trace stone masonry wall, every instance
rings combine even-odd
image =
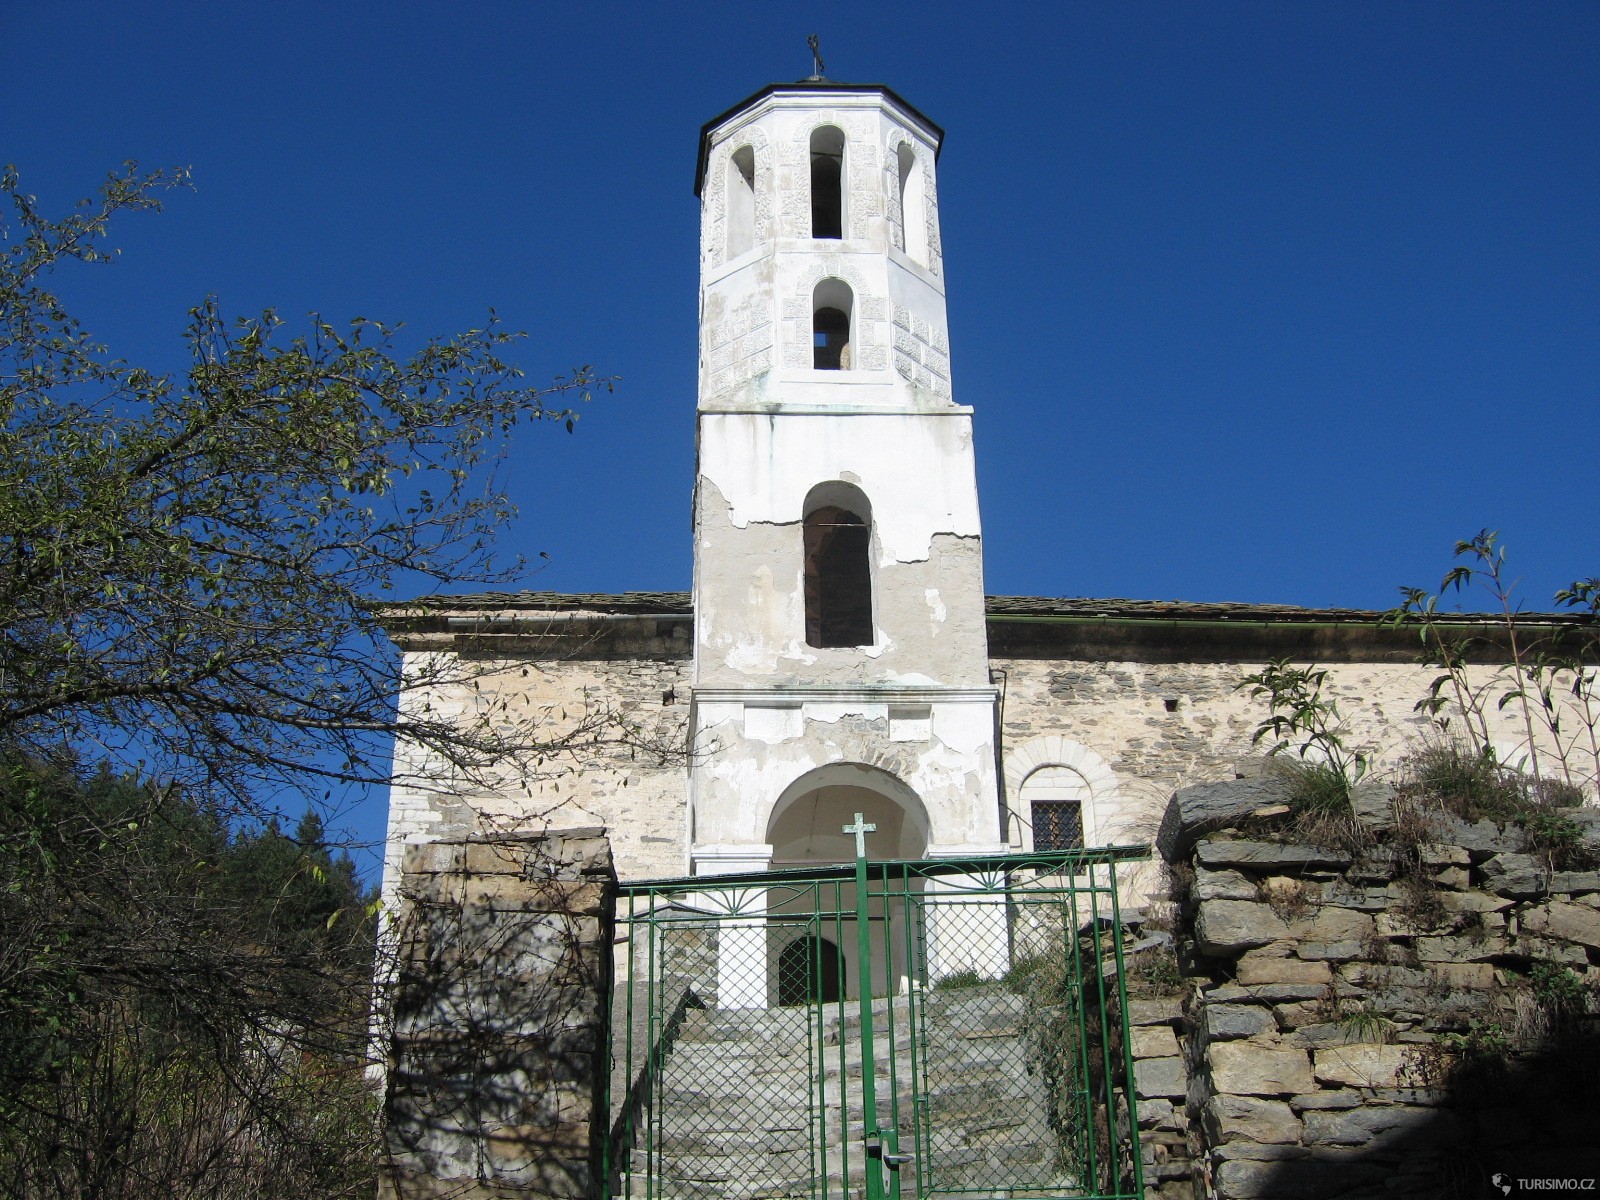
[[[1181,996],[1129,1002],[1148,1194],[1226,1200],[1266,1197],[1501,1196],[1520,1179],[1600,1178],[1600,869],[1552,870],[1551,860],[1526,853],[1522,829],[1413,809],[1383,783],[1357,788],[1356,810],[1367,832],[1341,848],[1309,843],[1290,822],[1288,783],[1257,763],[1240,780],[1185,788],[1174,794],[1157,842],[1173,869]],[[1558,810],[1580,830],[1588,867],[1600,863],[1600,808]]]
[[[473,834],[535,833],[548,826],[605,826],[611,834],[618,869],[629,878],[676,876],[686,871],[686,769],[689,661],[686,622],[682,647],[650,646],[651,653],[613,657],[507,658],[485,664],[473,685],[429,698],[440,711],[470,715],[506,702],[517,717],[534,720],[540,737],[552,746],[536,772],[469,788],[437,765],[411,761],[412,747],[397,746],[397,773],[403,780],[392,787],[383,892],[388,903],[398,883],[404,846],[437,838],[459,838]]]
[[[406,849],[393,941],[396,959],[388,1000],[385,1154],[380,1176],[379,1200],[533,1200],[578,1200],[600,1195],[601,1153],[608,1123],[602,1100],[607,1073],[606,1004],[611,985],[615,882],[609,843],[597,827],[517,837],[473,836],[410,846]]]

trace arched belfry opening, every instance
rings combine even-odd
[[[806,499],[803,522],[804,592],[807,645],[819,648],[837,648],[874,645],[873,588],[871,561],[871,510],[867,497],[852,485],[835,481],[815,486]]]
[[[901,218],[900,225],[901,238],[900,248],[914,261],[925,266],[927,262],[927,241],[925,187],[922,170],[911,147],[903,142],[897,151],[898,171],[898,192]]]
[[[748,145],[733,151],[728,162],[726,184],[727,258],[731,259],[747,252],[754,247],[756,210],[755,189],[756,185],[754,149]]]
[[[812,303],[813,317],[813,367],[820,370],[850,370],[852,365],[851,342],[851,327],[854,307],[852,289],[841,280],[831,278],[820,281],[813,291]]]
[[[812,237],[819,239],[842,239],[845,134],[837,127],[826,125],[814,130],[810,137],[810,165]]]

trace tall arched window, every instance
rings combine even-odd
[[[813,294],[813,367],[819,370],[847,370],[851,368],[851,325],[853,309],[853,293],[848,285],[838,279],[826,279],[817,284]]]
[[[898,150],[899,193],[902,238],[901,247],[914,261],[925,265],[927,261],[927,234],[923,172],[911,147],[902,143]]]
[[[842,131],[835,126],[821,126],[812,132],[810,139],[812,238],[841,239],[843,224],[843,176],[845,139]]]
[[[755,161],[753,147],[745,146],[734,151],[729,158],[726,181],[727,258],[732,259],[750,250],[754,246],[755,223]]]
[[[807,643],[815,648],[866,646],[874,643],[872,581],[870,557],[871,517],[866,497],[857,489],[844,483],[827,483],[813,489],[807,500],[803,526],[804,550],[804,589]]]

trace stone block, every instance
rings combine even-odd
[[[1507,898],[1479,891],[1445,891],[1438,894],[1438,898],[1447,912],[1454,914],[1499,912],[1511,907],[1512,901]]]
[[[1434,1107],[1388,1106],[1371,1105],[1345,1111],[1306,1113],[1304,1119],[1304,1134],[1307,1145],[1361,1146],[1368,1152],[1403,1146],[1408,1153],[1438,1146],[1451,1146],[1460,1140],[1461,1128],[1453,1113]]]
[[[1297,954],[1301,959],[1311,961],[1344,962],[1361,957],[1365,948],[1363,942],[1351,940],[1340,941],[1310,941],[1298,943]]]
[[[1305,1160],[1289,1162],[1267,1162],[1235,1160],[1221,1163],[1214,1174],[1217,1196],[1231,1200],[1324,1200],[1363,1188],[1377,1188],[1390,1172],[1383,1166],[1353,1162],[1339,1163]]]
[[[1278,984],[1246,985],[1230,984],[1212,988],[1207,994],[1208,1001],[1221,1004],[1252,1003],[1276,1004],[1286,1002],[1322,1000],[1330,990],[1329,985],[1298,983]],[[1332,986],[1334,994],[1358,994],[1360,990],[1336,981]]]
[[[1348,1089],[1332,1090],[1323,1090],[1292,1097],[1289,1101],[1291,1108],[1301,1112],[1351,1109],[1359,1106],[1364,1102],[1360,1092]]]
[[[1351,791],[1351,807],[1354,816],[1365,825],[1377,829],[1386,829],[1392,826],[1394,821],[1394,803],[1395,789],[1387,781],[1369,780],[1358,784]]]
[[[1531,856],[1507,851],[1495,855],[1483,863],[1481,869],[1485,880],[1484,887],[1494,894],[1515,899],[1531,899],[1545,895],[1550,891],[1550,877],[1541,864]]]
[[[1176,1110],[1171,1100],[1166,1098],[1154,1097],[1136,1100],[1138,1123],[1141,1129],[1165,1128],[1172,1125]]]
[[[1594,949],[1600,949],[1600,912],[1587,906],[1568,903],[1551,901],[1541,905],[1530,906],[1519,913],[1522,932],[1573,942]]]
[[[1263,1161],[1269,1162],[1309,1158],[1312,1152],[1299,1143],[1259,1143],[1244,1138],[1230,1142],[1216,1144],[1211,1147],[1211,1156],[1219,1162],[1234,1160]]]
[[[1273,774],[1257,778],[1201,784],[1178,789],[1170,799],[1155,841],[1157,851],[1169,862],[1188,855],[1199,836],[1242,819],[1258,808],[1271,804],[1287,802],[1290,798],[1290,787],[1286,780]]]
[[[1192,892],[1194,898],[1201,901],[1216,899],[1245,900],[1255,900],[1259,897],[1256,885],[1240,872],[1232,870],[1211,871],[1202,868],[1197,870]]]
[[[1298,940],[1325,942],[1364,940],[1374,930],[1374,918],[1366,913],[1334,906],[1323,906],[1310,916],[1296,919],[1290,923],[1291,934]]]
[[[1180,1055],[1180,1050],[1175,1033],[1170,1026],[1160,1025],[1134,1027],[1130,1032],[1130,1045],[1133,1056],[1137,1059],[1157,1058]]]
[[[1277,873],[1313,869],[1341,869],[1352,865],[1352,856],[1347,852],[1332,848],[1261,841],[1208,838],[1198,844],[1196,851],[1197,863],[1210,868],[1243,868],[1256,871]]]
[[[1270,1010],[1257,1005],[1209,1004],[1202,1011],[1201,1026],[1204,1036],[1209,1040],[1217,1041],[1234,1040],[1251,1037],[1257,1034],[1276,1030],[1276,1022]]]
[[[1491,934],[1483,937],[1460,936],[1421,937],[1416,940],[1415,947],[1419,959],[1426,963],[1490,962],[1494,959],[1506,956],[1512,952],[1510,944],[1503,935]]]
[[[1600,872],[1591,871],[1583,872],[1573,872],[1559,871],[1551,874],[1549,881],[1550,892],[1577,896],[1600,892]]]
[[[1307,1053],[1299,1048],[1265,1045],[1251,1041],[1227,1041],[1210,1044],[1206,1050],[1214,1092],[1241,1095],[1288,1095],[1311,1091],[1315,1085]]]
[[[1446,843],[1421,843],[1418,848],[1422,864],[1432,867],[1467,866],[1472,860],[1466,848]]]
[[[1351,1032],[1343,1022],[1323,1022],[1300,1026],[1285,1038],[1287,1043],[1315,1049],[1344,1045],[1352,1041]]]
[[[1492,965],[1485,963],[1464,963],[1442,962],[1433,965],[1431,969],[1452,989],[1473,989],[1488,988],[1495,983],[1495,972]]]
[[[1206,1103],[1202,1120],[1208,1137],[1213,1145],[1241,1139],[1270,1144],[1295,1144],[1301,1139],[1302,1123],[1285,1102],[1237,1095],[1217,1095]]]
[[[1429,814],[1432,839],[1436,842],[1460,847],[1474,859],[1480,861],[1511,848],[1514,844],[1507,832],[1493,822],[1487,821],[1468,823],[1448,813],[1435,812]]]
[[[1332,982],[1332,970],[1326,961],[1304,961],[1288,956],[1288,947],[1280,942],[1248,952],[1237,961],[1236,983],[1243,985],[1286,983],[1312,983],[1326,985]]]
[[[1135,1095],[1141,1100],[1148,1098],[1160,1098],[1175,1099],[1185,1097],[1188,1087],[1188,1075],[1183,1059],[1179,1057],[1141,1059],[1134,1064]]]
[[[1340,1046],[1317,1049],[1313,1053],[1315,1079],[1324,1083],[1363,1088],[1390,1088],[1398,1086],[1406,1069],[1415,1059],[1415,1053],[1405,1046],[1371,1043],[1353,1043]]]
[[[1531,935],[1524,935],[1515,940],[1515,951],[1521,957],[1533,960],[1545,960],[1582,971],[1588,966],[1588,952],[1580,945],[1561,939]]]
[[[1129,1024],[1135,1026],[1161,1024],[1175,1024],[1183,1019],[1181,1000],[1175,997],[1164,998],[1132,998],[1127,1003]]]
[[[1203,901],[1200,905],[1195,927],[1197,943],[1202,953],[1215,957],[1225,957],[1282,939],[1289,935],[1289,925],[1269,905],[1256,901],[1215,899]]]

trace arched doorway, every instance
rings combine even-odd
[[[780,954],[778,965],[778,1005],[785,1006],[818,1003],[836,1003],[845,997],[846,964],[840,948],[827,938],[813,934],[801,937],[789,943]]]
[[[768,819],[767,840],[773,847],[773,869],[851,863],[855,857],[855,839],[843,831],[860,814],[875,830],[865,835],[867,856],[874,860],[915,860],[925,858],[930,838],[928,813],[916,793],[890,772],[866,764],[837,763],[813,770],[792,783],[779,798]],[[819,974],[847,957],[854,964],[857,942],[855,883],[830,883],[819,913],[813,896],[769,888],[767,912],[775,942],[786,936],[790,938],[770,961],[778,1004],[795,1004],[813,982],[821,988],[829,981]],[[902,991],[912,978],[921,978],[920,938],[904,926],[908,916],[904,899],[877,898],[869,907],[870,974],[864,978],[860,970],[839,973],[834,1000],[859,997],[864,986],[874,997]],[[807,921],[806,932],[794,938],[789,922]],[[827,937],[814,932],[819,921]]]

